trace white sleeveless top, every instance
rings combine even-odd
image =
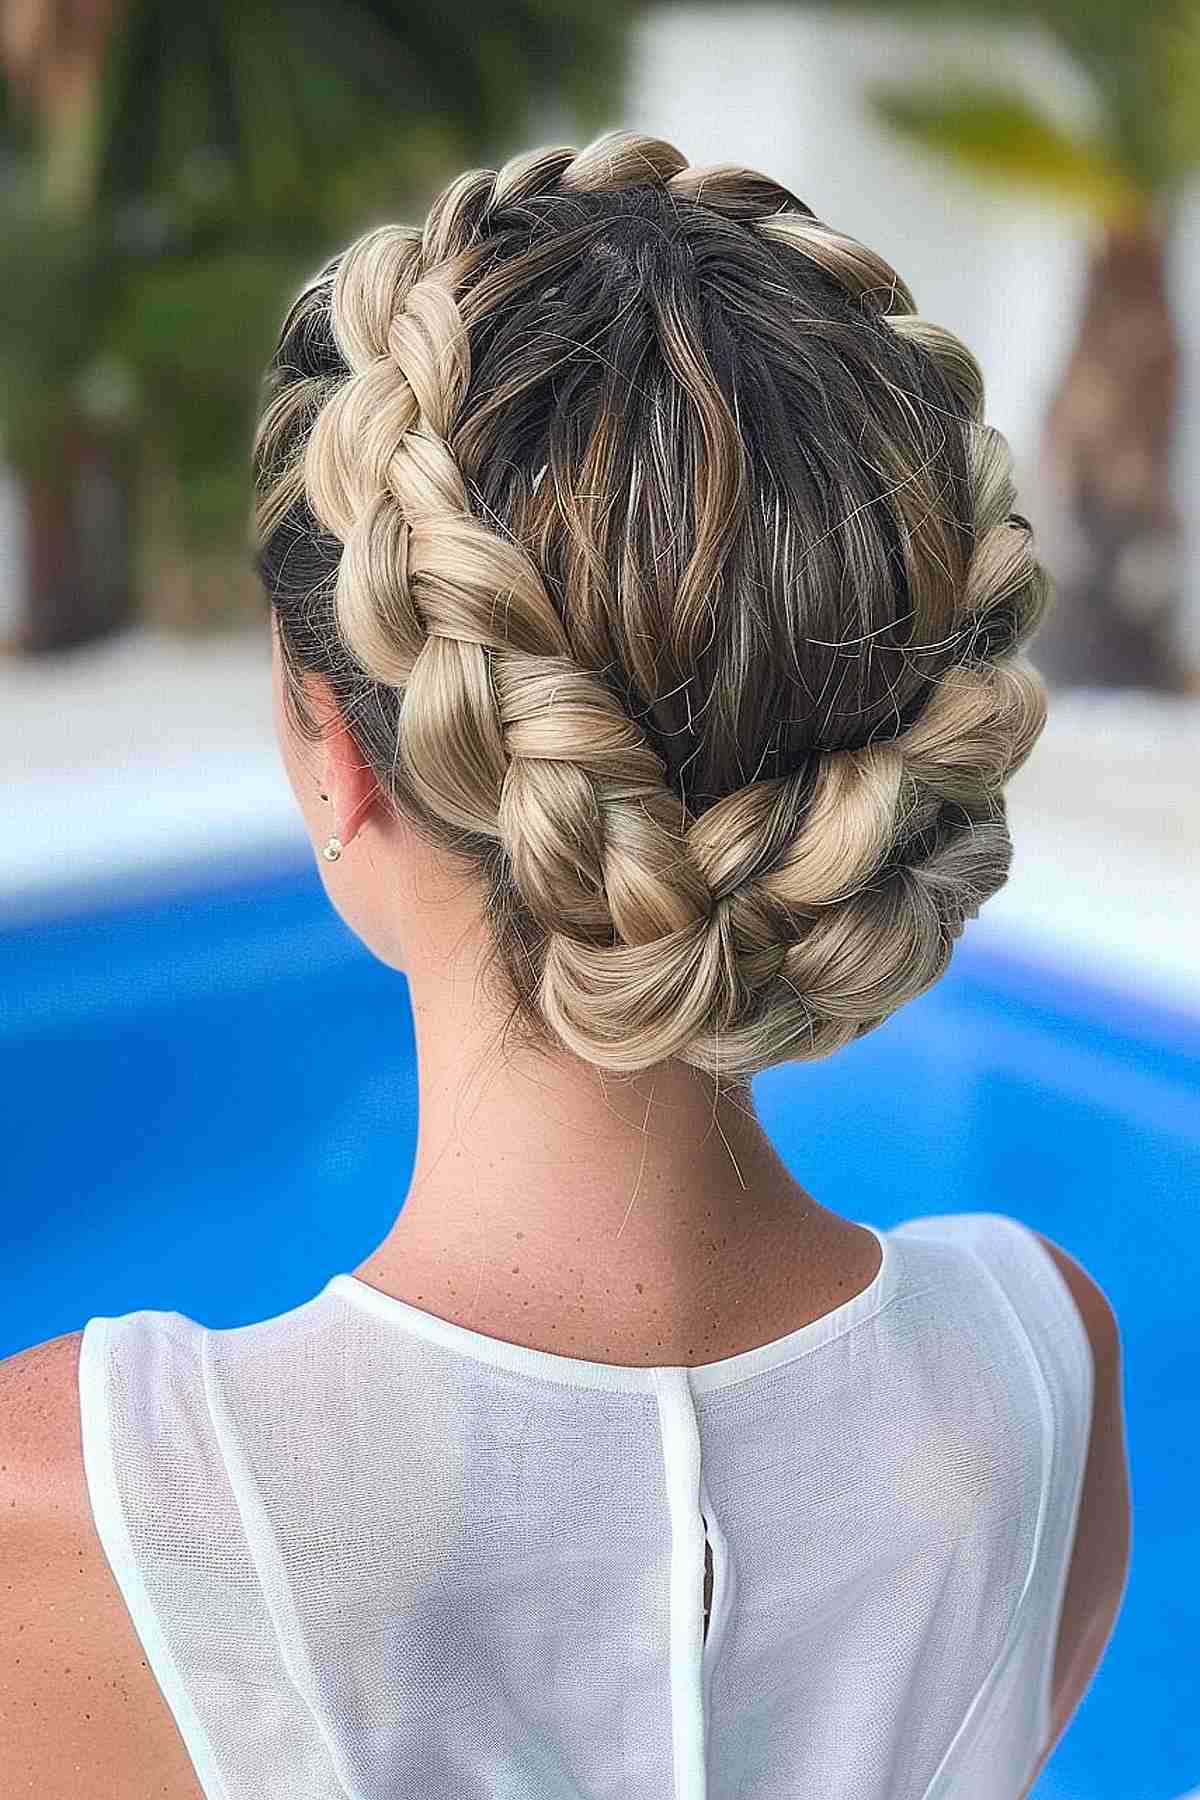
[[[871,1286],[832,1312],[766,1345],[695,1368],[611,1366],[520,1347],[437,1318],[341,1272],[307,1303],[258,1324],[210,1331],[179,1312],[143,1310],[86,1324],[79,1381],[86,1474],[99,1537],[147,1657],[209,1800],[945,1800],[1016,1800],[1048,1739],[1054,1650],[1090,1431],[1093,1374],[1089,1341],[1065,1281],[1037,1237],[1015,1219],[979,1213],[924,1217],[878,1233],[884,1260]],[[712,1617],[703,1638],[706,1535],[713,1561]]]

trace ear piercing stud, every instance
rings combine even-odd
[[[323,847],[322,852],[324,859],[331,862],[339,859],[343,849],[342,841],[335,835],[331,835]],[[326,791],[320,789],[320,797],[323,801],[327,801],[329,797]]]

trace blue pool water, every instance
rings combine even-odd
[[[403,979],[374,962],[331,911],[312,864],[97,905],[60,903],[49,915],[0,931],[0,1082],[4,1159],[0,1356],[83,1325],[88,1317],[147,1307],[177,1309],[213,1326],[241,1324],[282,1312],[314,1294],[333,1271],[355,1267],[386,1232],[405,1193],[415,1145],[416,1095],[410,1018]],[[828,1205],[883,1227],[920,1211],[1003,1210],[1059,1239],[1095,1273],[1122,1321],[1135,1507],[1133,1562],[1125,1605],[1101,1671],[1037,1789],[1037,1800],[1173,1800],[1200,1783],[1200,1463],[1197,1444],[1200,1139],[1200,1022],[974,944],[968,934],[943,982],[865,1039],[824,1063],[788,1065],[755,1082],[762,1120],[795,1174]]]

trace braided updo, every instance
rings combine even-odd
[[[965,922],[1006,879],[1011,854],[1002,786],[1031,750],[1045,719],[1042,681],[1018,652],[1043,613],[1050,585],[1017,513],[1007,440],[984,422],[979,364],[955,335],[921,318],[896,271],[768,177],[730,165],[694,168],[667,142],[615,131],[581,151],[548,147],[451,181],[420,225],[373,228],[328,264],[293,305],[268,372],[254,458],[260,574],[275,607],[292,717],[312,736],[299,676],[326,676],[360,748],[399,812],[478,869],[515,1019],[609,1071],[637,1071],[669,1058],[737,1079],[784,1060],[823,1057],[871,1029],[941,976]]]

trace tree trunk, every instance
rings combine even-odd
[[[27,600],[17,626],[16,649],[36,655],[105,637],[125,625],[136,610],[135,540],[135,445],[127,431],[105,425],[74,409],[59,420],[51,452],[32,466],[16,471],[26,508]]]
[[[1163,235],[1150,223],[1109,230],[1090,263],[1076,342],[1048,409],[1034,499],[1041,553],[1054,579],[1055,599],[1031,647],[1031,658],[1055,685],[1136,686],[1170,692],[1190,691],[1193,678],[1177,640],[1182,525],[1171,489],[1171,462],[1178,398],[1180,354],[1167,283]]]

